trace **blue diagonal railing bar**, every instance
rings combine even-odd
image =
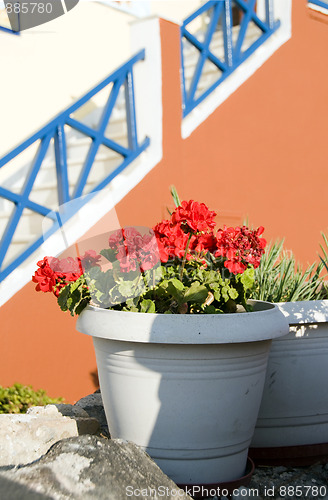
[[[260,19],[256,11],[256,0],[212,0],[207,2],[184,21],[181,27],[182,94],[183,100],[183,116],[186,116],[201,102],[243,62],[263,43],[281,26],[279,20],[274,21],[273,6],[273,0],[265,0],[265,20]],[[185,41],[192,45],[199,53],[197,62],[194,69],[189,88],[187,89],[184,45]],[[206,12],[210,17],[204,38],[202,42],[188,29],[191,22]],[[205,64],[208,59],[218,70],[217,78],[206,88],[196,95],[203,73]],[[218,29],[222,30],[224,54],[221,58],[214,54],[210,47]],[[239,9],[242,15],[237,40],[233,44],[232,7]],[[259,36],[247,49],[243,50],[244,43],[250,23],[254,24],[259,30]]]
[[[313,4],[322,8],[328,10],[328,1],[320,0],[308,0],[308,3]]]
[[[144,59],[146,51],[142,50],[82,97],[52,120],[41,129],[0,159],[0,169],[6,165],[31,146],[38,143],[38,148],[31,166],[26,176],[22,190],[19,194],[4,186],[0,186],[0,197],[13,203],[14,207],[6,225],[0,244],[0,281],[6,278],[16,267],[20,265],[52,234],[81,208],[94,194],[108,185],[111,180],[121,172],[149,146],[150,140],[146,137],[142,142],[138,141],[133,79],[133,68],[136,63]],[[38,237],[32,242],[16,257],[8,264],[2,265],[12,242],[18,225],[26,208],[48,219],[54,223],[46,233]],[[52,140],[54,145],[57,184],[58,210],[31,200],[30,195],[48,149]],[[91,144],[72,194],[70,196],[69,181],[69,169],[67,157],[67,138],[64,126],[68,126],[91,139]],[[101,144],[122,157],[118,165],[104,178],[100,178],[86,198],[82,196],[98,150]],[[128,146],[126,147],[106,136],[106,130],[122,86],[125,92],[125,101],[128,136]],[[94,129],[71,116],[75,112],[106,87],[110,90],[108,98],[103,110],[98,126]]]

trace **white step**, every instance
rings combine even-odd
[[[24,211],[20,219],[18,227],[17,227],[12,241],[17,242],[30,242],[40,236],[42,232],[42,226],[44,217],[35,213],[31,211]],[[0,237],[2,236],[3,232],[7,225],[11,214],[9,212],[0,214]],[[52,225],[50,218],[49,220],[49,225]]]
[[[109,150],[106,154],[98,153],[91,169],[88,180],[99,181],[102,179],[101,175],[105,176],[109,169],[123,161],[123,158],[120,154],[119,156]],[[46,168],[41,169],[34,185],[33,192],[41,190],[48,189],[50,185],[55,185],[57,181],[56,171],[56,167],[55,163],[49,164],[44,166]],[[67,163],[68,167],[68,178],[70,185],[74,185],[78,180],[85,158],[77,158],[75,159],[69,159]]]
[[[99,123],[103,113],[103,109],[99,108],[95,108],[91,113],[84,115],[77,112],[72,114],[71,117],[91,128],[97,129],[99,127]],[[119,107],[116,102],[116,104],[112,111],[109,123],[114,124],[123,120],[125,120],[125,105]]]
[[[82,138],[71,139],[67,144],[67,155],[68,159],[75,158],[79,158],[84,159],[88,153],[89,150],[92,143],[92,139],[86,137]],[[125,147],[127,146],[127,140],[126,134],[123,130],[111,135],[108,134],[105,136]],[[50,159],[51,161],[55,160],[53,154],[50,158],[44,158],[46,163]],[[109,149],[108,147],[108,151],[112,151]]]
[[[33,201],[45,206],[55,209],[58,205],[57,189],[56,182],[52,182],[54,183],[49,183],[43,186],[37,187],[33,190],[33,194],[30,199]],[[95,170],[91,170],[89,177],[86,184],[87,186],[87,192],[90,192],[104,177],[108,175],[118,166],[118,162],[112,162],[106,161],[103,166],[103,168],[99,167]],[[74,188],[75,184],[74,182],[70,182],[70,187]],[[79,171],[76,172],[76,178],[79,174]]]
[[[5,266],[8,264],[22,253],[28,246],[28,244],[32,243],[36,239],[34,238],[35,239],[30,239],[29,242],[21,243],[12,243],[9,248],[8,250],[5,258],[3,264]]]

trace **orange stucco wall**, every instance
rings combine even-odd
[[[328,106],[328,67],[325,63],[328,44],[328,17],[312,13],[306,6],[305,0],[293,0],[293,38],[282,47],[243,85],[185,140],[180,139],[181,105],[179,71],[179,28],[168,21],[161,21],[163,72],[163,160],[116,208],[122,225],[152,225],[166,215],[166,206],[172,206],[168,187],[174,183],[181,197],[203,201],[219,212],[219,223],[238,224],[247,216],[251,224],[265,226],[267,238],[285,237],[287,247],[293,249],[297,257],[304,262],[316,259],[321,230],[328,230],[328,221],[326,216],[328,176],[326,147]],[[68,401],[74,401],[94,390],[96,366],[91,339],[75,331],[75,319],[59,311],[53,296],[34,292],[34,286],[30,283],[1,308],[0,371],[0,385],[9,385],[16,381],[44,388],[53,396],[65,396]],[[87,236],[106,231],[107,221],[106,216]]]
[[[178,105],[180,98],[178,87],[178,55],[174,50],[178,35],[175,27],[165,24],[165,38],[163,70],[166,79],[163,87],[164,103],[164,160],[117,206],[121,223],[152,224],[165,214],[165,207],[171,203],[168,186],[174,182],[181,197],[202,200],[219,213],[219,223],[237,224],[247,217],[251,224],[265,226],[266,239],[285,237],[286,247],[293,250],[299,260],[305,263],[316,260],[321,240],[320,232],[328,230],[327,206],[328,176],[327,160],[328,66],[325,62],[328,39],[328,17],[308,9],[306,1],[293,0],[292,38],[284,45],[246,82],[185,140],[179,139],[180,116]]]

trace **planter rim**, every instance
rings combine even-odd
[[[277,304],[280,310],[288,320],[289,324],[298,324],[321,323],[328,321],[328,300],[315,300],[313,301],[301,301],[278,303]]]
[[[172,315],[162,314],[118,311],[88,306],[83,311],[77,320],[76,327],[79,332],[95,337],[121,341],[143,343],[180,344],[187,345],[198,344],[227,344],[267,340],[286,335],[289,331],[288,322],[277,306],[271,303],[262,301],[248,301],[253,305],[255,310],[251,312],[220,314],[200,314]]]

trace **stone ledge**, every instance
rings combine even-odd
[[[89,416],[82,408],[76,408],[71,405],[48,405],[44,407],[31,407],[26,414],[0,414],[0,466],[12,466],[30,463],[36,460],[46,453],[53,444],[65,438],[87,434],[96,434],[100,429],[98,420]],[[68,416],[63,416],[63,412]]]
[[[49,499],[64,500],[73,498],[79,500],[127,500],[127,498],[145,497],[146,492],[150,498],[156,498],[152,492],[156,491],[158,498],[160,492],[165,491],[165,496],[161,495],[167,500],[175,499],[190,500],[190,497],[180,490],[160,469],[146,453],[133,443],[116,440],[109,440],[96,436],[81,436],[62,440],[54,445],[44,457],[32,464],[7,471],[0,471],[0,498],[15,500],[45,500]]]

